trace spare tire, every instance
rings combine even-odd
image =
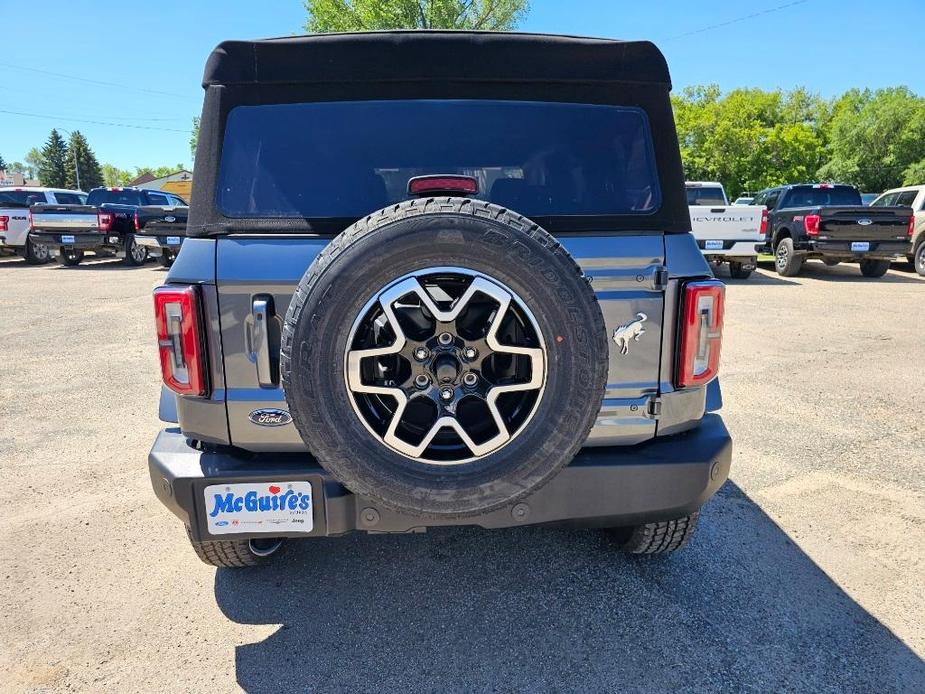
[[[601,407],[608,365],[608,343],[601,310],[589,283],[568,253],[553,237],[528,219],[495,205],[462,197],[410,200],[373,213],[342,232],[318,255],[301,280],[288,309],[281,339],[281,379],[294,424],[316,460],[350,490],[390,508],[429,518],[461,518],[497,509],[535,491],[569,463],[585,441]]]

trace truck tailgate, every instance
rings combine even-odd
[[[32,210],[32,227],[38,231],[50,231],[65,230],[78,232],[87,231],[96,231],[98,227],[97,207],[87,205],[33,205]]]
[[[820,225],[818,239],[822,241],[890,241],[907,239],[910,210],[905,207],[882,207],[848,206],[850,207],[825,207],[820,209]]]
[[[699,240],[717,240],[758,241],[762,239],[760,231],[763,207],[757,206],[712,206],[701,205],[689,207],[693,234]]]

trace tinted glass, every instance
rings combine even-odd
[[[772,210],[776,207],[780,197],[782,191],[778,190],[772,192],[768,194],[766,202],[764,203],[768,210]]]
[[[170,204],[174,206],[188,206],[188,203],[183,200],[183,199],[173,195],[170,195],[169,198]]]
[[[697,187],[687,187],[687,199],[688,205],[725,205],[726,201],[722,187],[695,186]]]
[[[27,208],[33,204],[46,202],[46,198],[44,192],[28,191],[0,191],[0,207],[18,209],[23,208]]]
[[[236,107],[228,116],[217,193],[218,207],[230,217],[263,217],[354,218],[409,197],[407,187],[411,177],[429,174],[461,174],[477,179],[480,197],[531,216],[642,214],[656,210],[661,200],[648,122],[641,109],[591,105],[507,101],[417,100],[322,103]]]
[[[899,193],[894,192],[884,194],[874,201],[870,206],[877,207],[895,206]]]
[[[168,198],[166,195],[154,193],[146,193],[148,204],[153,205],[159,205],[168,206]]]
[[[900,193],[896,200],[895,204],[899,206],[905,206],[912,207],[912,206],[917,195],[917,191],[905,191]]]
[[[55,199],[58,204],[82,204],[82,196],[75,193],[66,193],[56,192],[54,195]]]
[[[826,188],[815,188],[811,186],[798,186],[790,190],[784,202],[787,208],[798,207],[833,206],[858,206],[862,205],[860,194],[857,189],[845,186]]]
[[[131,205],[141,205],[141,197],[139,191],[135,190],[120,190],[114,191],[103,189],[95,189],[89,193],[88,197],[87,204],[97,206],[105,203]]]

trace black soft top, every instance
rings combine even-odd
[[[202,85],[301,84],[353,81],[369,82],[412,81],[487,81],[624,82],[671,84],[666,62],[658,48],[648,41],[631,41],[538,34],[461,31],[386,31],[378,32],[325,34],[246,41],[227,41],[220,44],[208,58]]]
[[[649,122],[661,191],[661,206],[652,213],[605,216],[534,217],[535,221],[553,233],[592,232],[621,233],[656,232],[688,232],[690,228],[682,167],[670,100],[670,78],[664,55],[650,42],[535,34],[457,31],[388,31],[328,34],[220,43],[209,57],[202,80],[205,93],[195,165],[196,179],[191,200],[188,235],[203,236],[230,233],[337,233],[355,220],[306,218],[233,218],[219,209],[216,197],[226,123],[232,110],[241,106],[375,100],[455,99],[535,101],[626,106],[643,110]]]

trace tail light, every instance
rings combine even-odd
[[[134,229],[136,232],[140,231],[141,227],[140,223],[140,219],[138,210],[135,210],[134,215]]]
[[[107,232],[111,230],[113,222],[113,213],[98,211],[98,230],[101,232]]]
[[[679,357],[676,383],[678,387],[702,386],[715,378],[718,373],[723,329],[724,301],[725,285],[717,280],[706,280],[687,283],[683,290],[683,302]]]
[[[762,208],[761,220],[760,225],[759,231],[759,235],[763,237],[767,235],[768,221],[768,212],[767,208]]]
[[[8,231],[8,227],[9,217],[7,216],[0,216],[0,232],[4,232]]]
[[[910,216],[907,228],[907,237],[911,240],[914,234],[915,222],[915,216]]]
[[[819,232],[821,219],[820,215],[812,214],[804,216],[804,227],[808,236],[817,236]]]
[[[159,354],[163,381],[173,391],[182,395],[203,396],[207,394],[206,363],[198,288],[194,286],[181,287],[165,285],[154,290],[154,305]]]

